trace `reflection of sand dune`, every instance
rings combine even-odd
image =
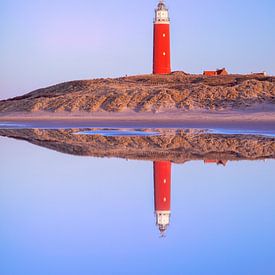
[[[194,130],[163,131],[161,136],[133,137],[105,137],[98,135],[93,136],[89,135],[79,135],[75,134],[80,129],[54,130],[28,129],[1,129],[0,135],[28,141],[28,142],[67,154],[100,157],[116,157],[128,159],[159,160],[168,160],[180,163],[191,160],[240,160],[244,159],[253,160],[260,159],[275,158],[275,138],[237,135],[220,135],[208,134],[203,132],[199,133]]]

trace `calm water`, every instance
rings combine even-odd
[[[0,137],[0,262],[0,275],[16,274],[31,275],[72,274],[76,275],[93,274],[246,274],[275,274],[275,160],[250,161],[246,160],[228,161],[225,166],[212,163],[206,164],[203,160],[189,161],[182,164],[172,164],[171,203],[171,220],[165,238],[161,238],[155,223],[154,196],[153,161],[149,160],[129,160],[109,157],[103,158],[76,156],[47,149],[39,139],[41,132],[35,132],[37,146],[28,142],[4,137]]]

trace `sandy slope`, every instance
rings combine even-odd
[[[26,95],[7,100],[0,101],[0,115],[17,112],[37,114],[43,112],[56,115],[61,114],[84,114],[86,115],[105,112],[106,114],[123,112],[134,113],[149,113],[186,111],[195,110],[220,111],[228,110],[267,111],[275,111],[275,77],[268,77],[252,75],[234,75],[214,77],[204,77],[200,75],[187,75],[180,72],[165,76],[153,75],[145,75],[111,79],[101,79],[74,81],[60,84],[46,88],[37,90]]]

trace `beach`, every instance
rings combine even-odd
[[[165,112],[156,114],[150,113],[135,113],[131,112],[119,113],[66,113],[34,113],[8,113],[0,115],[0,123],[10,122],[17,123],[15,122],[27,124],[26,123],[32,127],[58,127],[62,126],[73,127],[85,126],[102,127],[145,127],[192,128],[213,128],[236,129],[271,130],[275,130],[275,112],[251,112],[247,111],[215,112],[208,112],[204,111],[198,112],[177,112]]]

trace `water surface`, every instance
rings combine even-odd
[[[199,138],[200,130],[188,129],[184,130],[166,129],[158,129],[159,136],[104,136],[76,135],[80,131],[93,131],[95,128],[45,130],[41,129],[21,129],[1,129],[0,148],[0,172],[0,255],[1,259],[0,274],[158,274],[275,274],[275,268],[275,205],[274,162],[272,152],[274,141],[272,137],[254,136],[214,135],[207,133]],[[171,220],[165,238],[160,238],[160,233],[155,223],[153,162],[163,160],[172,162],[171,203]],[[138,129],[138,133],[143,132],[152,132],[152,129]],[[184,163],[176,164],[175,161],[184,159]],[[132,160],[126,160],[131,152]],[[232,152],[233,146],[237,153]],[[244,152],[240,146],[245,146]]]

